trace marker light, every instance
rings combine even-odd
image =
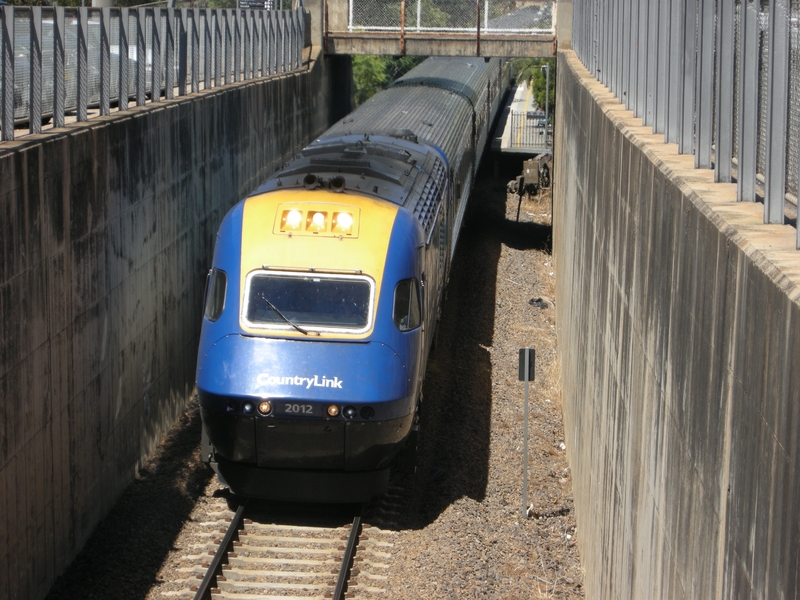
[[[245,414],[249,414],[253,412],[254,406],[252,402],[247,401],[242,404],[242,409]]]
[[[270,401],[266,401],[259,402],[258,408],[258,412],[264,415],[269,415],[272,411],[272,406]]]
[[[357,416],[358,412],[356,408],[352,406],[348,406],[343,409],[343,416],[349,419],[353,419]]]
[[[339,412],[339,410],[338,406],[334,405],[330,405],[327,410],[328,415],[332,417],[334,417],[338,416]]]
[[[281,225],[281,230],[299,230],[302,222],[302,212],[295,209],[283,211]]]
[[[327,213],[320,211],[309,211],[306,221],[306,230],[314,232],[324,231],[326,227],[326,221]]]
[[[333,232],[343,234],[352,234],[353,224],[354,221],[351,213],[343,212],[333,213]]]

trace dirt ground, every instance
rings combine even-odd
[[[416,473],[397,482],[403,511],[387,526],[394,531],[388,575],[381,598],[583,598],[583,576],[578,553],[570,474],[564,442],[555,320],[555,278],[551,252],[551,209],[549,192],[521,201],[506,193],[506,182],[514,176],[515,165],[507,165],[496,179],[491,172],[481,172],[472,196],[470,213],[459,240],[441,320],[436,348],[428,362]],[[47,600],[82,598],[144,599],[161,598],[183,585],[191,524],[202,518],[203,499],[220,494],[220,486],[199,459],[200,421],[196,401],[191,401],[181,419],[88,542],[73,564],[55,583]],[[526,346],[536,349],[535,381],[530,384],[527,506],[523,508],[524,386],[518,379],[518,350]]]

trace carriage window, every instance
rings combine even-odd
[[[395,289],[393,318],[396,325],[400,331],[408,331],[417,328],[421,323],[420,312],[419,297],[417,289],[417,283],[416,279],[407,279],[398,283]]]
[[[226,273],[218,269],[212,269],[209,273],[206,290],[205,309],[205,316],[211,321],[216,321],[221,315],[224,309],[227,281]]]
[[[333,331],[343,333],[362,333],[370,327],[374,292],[372,280],[363,276],[288,274],[276,272],[255,272],[248,277],[245,290],[246,304],[243,308],[243,319],[249,326],[274,329],[286,329],[298,326],[303,329],[319,331]]]

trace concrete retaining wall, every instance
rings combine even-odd
[[[183,408],[193,388],[203,290],[216,230],[225,211],[349,108],[349,58],[316,62],[309,73],[227,87],[145,107],[0,146],[0,427],[0,598],[41,598],[74,556]]]
[[[573,477],[581,558],[586,571],[587,598],[720,598],[798,598],[800,590],[800,254],[795,249],[794,227],[763,224],[763,204],[735,203],[735,184],[715,184],[712,172],[693,169],[693,156],[682,156],[620,105],[583,67],[570,50],[558,53],[558,94],[555,169],[555,256],[557,267],[557,307],[567,441]]]

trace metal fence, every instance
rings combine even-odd
[[[795,223],[800,161],[800,0],[573,0],[573,47],[585,66],[656,133],[664,133],[667,143],[677,143],[681,153],[694,154],[697,168],[714,168],[717,182],[737,182],[738,200],[764,202],[764,223]],[[800,250],[800,227],[797,244]]]
[[[87,120],[89,107],[98,107],[100,116],[109,114],[112,104],[125,111],[130,101],[138,106],[230,83],[287,72],[301,68],[305,31],[303,9],[270,11],[264,10],[144,8],[78,9],[2,6],[0,10],[0,127],[3,141],[14,140],[14,127],[27,124],[31,133],[41,132],[42,123],[51,119],[56,127],[64,126],[65,115],[74,113],[78,122]]]
[[[546,123],[545,113],[533,111],[523,112],[512,111],[509,116],[510,132],[509,146],[512,148],[544,148],[550,146],[550,133],[549,128]]]
[[[555,34],[554,1],[532,3],[528,1],[503,0],[349,0],[348,31],[390,31],[472,33],[478,31],[483,34]]]

